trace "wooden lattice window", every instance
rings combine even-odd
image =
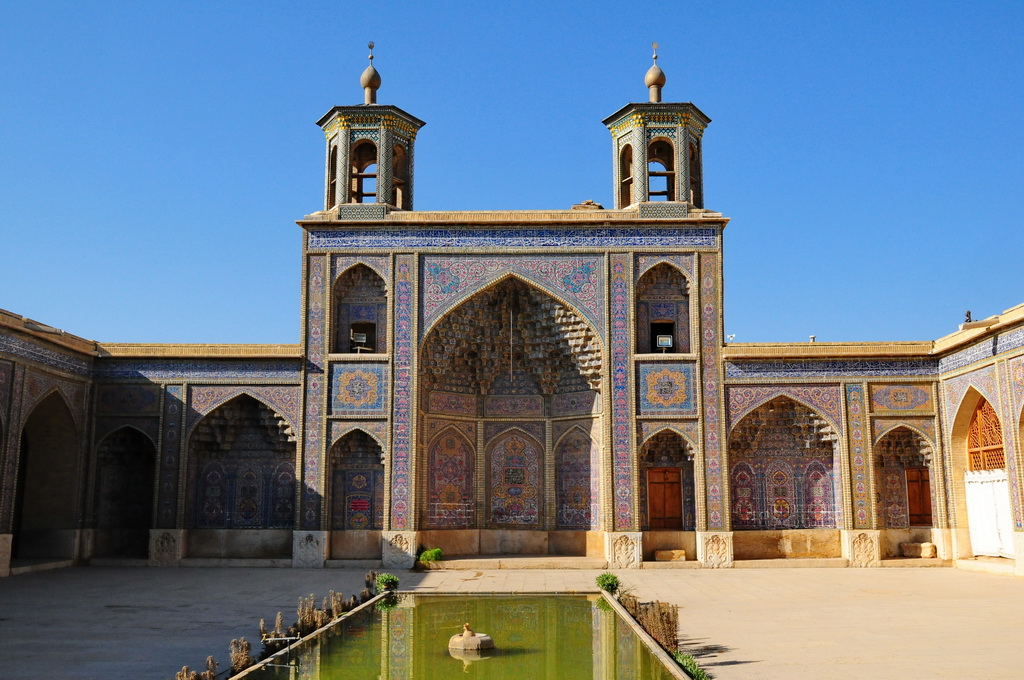
[[[973,471],[978,470],[985,470],[1002,469],[1006,467],[1001,426],[998,416],[988,400],[982,399],[973,415],[968,434],[968,440],[967,444],[969,469]]]

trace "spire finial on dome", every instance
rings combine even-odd
[[[360,84],[364,89],[364,104],[369,105],[376,104],[376,90],[381,86],[381,77],[372,64],[374,57],[373,52],[374,44],[371,40],[368,44],[370,52],[368,59],[370,63],[360,77]]]
[[[661,88],[666,84],[666,77],[664,73],[657,64],[657,52],[658,44],[655,40],[652,44],[654,50],[653,57],[654,63],[647,72],[645,76],[645,83],[649,90],[649,102],[657,103],[661,101]]]

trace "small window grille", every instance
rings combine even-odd
[[[969,427],[967,448],[969,468],[972,471],[1002,469],[1006,467],[1001,425],[998,417],[990,403],[983,398],[976,410]]]

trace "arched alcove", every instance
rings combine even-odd
[[[544,488],[543,472],[544,468],[544,448],[537,440],[520,430],[508,430],[493,440],[487,450],[488,466],[488,523],[493,526],[532,528],[542,528]]]
[[[79,481],[79,435],[69,408],[59,392],[55,391],[38,403],[29,415],[22,430],[14,507],[12,557],[18,559],[58,558],[69,559],[74,557]]]
[[[385,353],[387,346],[387,288],[384,281],[373,269],[363,264],[357,264],[343,272],[334,283],[332,293],[334,315],[332,351],[336,353]]]
[[[96,462],[96,530],[94,536],[93,554],[97,557],[144,558],[148,556],[149,530],[152,526],[156,457],[156,447],[149,437],[132,427],[124,426],[106,436],[97,447]]]
[[[919,433],[906,426],[899,426],[884,434],[873,446],[877,527],[882,530],[882,557],[897,557],[901,555],[899,544],[905,542],[922,543],[931,541],[934,499],[932,462],[933,452],[932,444]]]
[[[352,531],[379,530],[383,528],[384,468],[382,448],[374,438],[362,430],[353,430],[339,439],[332,447],[329,455],[331,474],[331,529]]]
[[[689,285],[683,273],[668,263],[660,263],[644,273],[637,284],[635,306],[636,330],[636,353],[688,353],[690,349],[690,318]],[[665,338],[670,338],[671,346],[666,345]]]
[[[693,531],[695,527],[695,497],[693,451],[686,441],[676,431],[664,430],[652,436],[644,443],[639,452],[641,523],[644,531]]]
[[[598,483],[597,472],[599,465],[599,448],[591,436],[580,427],[573,427],[556,444],[554,450],[555,463],[556,511],[556,524],[559,528],[574,529],[598,529]]]
[[[827,420],[806,406],[781,395],[756,408],[737,423],[729,436],[729,463],[732,511],[732,526],[738,537],[734,545],[739,559],[765,557],[837,557],[840,551],[838,530],[841,526],[842,502],[838,436]]]
[[[475,446],[463,434],[453,427],[448,427],[433,438],[427,448],[427,480],[428,496],[424,525],[429,528],[466,528],[474,526],[473,476],[475,459]]]
[[[379,558],[381,553],[380,533],[384,524],[385,471],[383,450],[377,440],[361,429],[355,429],[336,440],[329,453],[329,495],[328,502],[331,532],[331,555],[333,559],[368,559]]]
[[[296,447],[294,434],[284,418],[250,395],[242,394],[211,411],[196,425],[189,442],[185,515],[185,528],[189,529],[187,554],[191,557],[288,557],[291,552],[291,531],[294,526],[296,494],[295,458]],[[262,529],[257,538],[246,535],[248,529]]]

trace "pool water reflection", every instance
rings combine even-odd
[[[296,677],[308,680],[393,678],[427,680],[438,678],[467,677],[490,680],[547,678],[600,680],[659,680],[673,677],[620,617],[596,596],[482,596],[400,595],[398,605],[387,611],[368,609],[340,623],[295,653],[299,669],[266,669],[247,675],[247,680]],[[447,650],[449,637],[461,631],[467,621],[475,632],[490,634],[496,646],[493,655],[475,661],[454,658]]]

